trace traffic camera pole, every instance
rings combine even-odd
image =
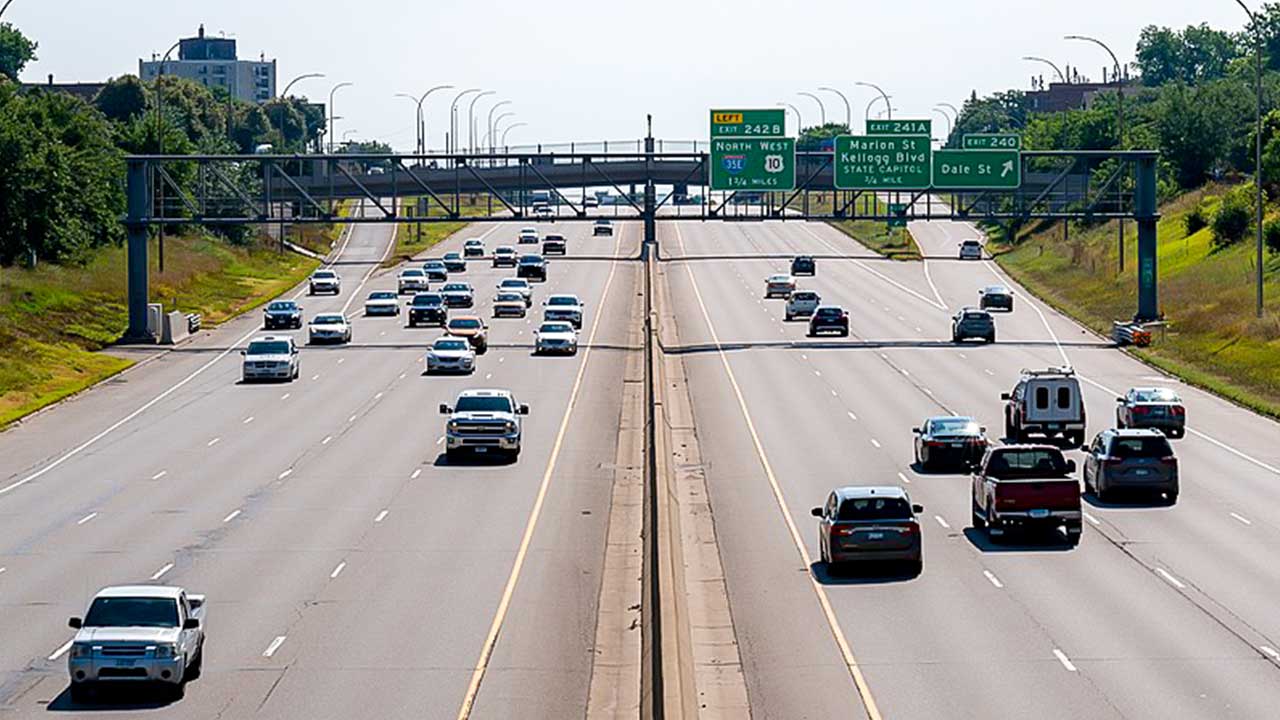
[[[1157,222],[1159,217],[1157,206],[1156,159],[1152,155],[1136,158],[1136,180],[1135,213],[1138,229],[1138,311],[1134,322],[1147,322],[1160,320],[1159,299],[1157,277],[1158,269]]]
[[[147,316],[149,294],[148,227],[144,220],[148,214],[149,195],[147,179],[148,169],[145,161],[129,160],[127,170],[127,285],[128,327],[123,339],[127,342],[152,342],[156,339],[148,329]]]

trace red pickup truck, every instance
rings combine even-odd
[[[985,529],[992,538],[1003,536],[1008,529],[1064,529],[1069,543],[1073,546],[1079,542],[1082,530],[1081,492],[1079,483],[1072,475],[1076,470],[1075,461],[1065,459],[1059,448],[1045,445],[1012,445],[992,448],[987,451],[973,477],[971,502],[974,528]]]

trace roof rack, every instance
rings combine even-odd
[[[1036,369],[1022,368],[1021,374],[1027,376],[1066,375],[1070,376],[1075,374],[1074,369],[1070,366],[1065,365],[1056,368]]]

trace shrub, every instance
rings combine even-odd
[[[1193,235],[1208,226],[1209,222],[1206,216],[1207,214],[1202,204],[1198,204],[1184,217],[1185,231],[1187,236]]]
[[[1247,234],[1251,225],[1254,208],[1251,185],[1242,185],[1231,190],[1223,198],[1210,223],[1214,245],[1220,248],[1229,246],[1241,241]]]
[[[1280,254],[1280,221],[1271,220],[1264,224],[1264,240],[1265,244],[1271,253]]]

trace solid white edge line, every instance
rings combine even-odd
[[[1078,670],[1076,666],[1071,661],[1060,649],[1054,648],[1052,651],[1054,655],[1067,671],[1072,672],[1077,672]]]
[[[1272,658],[1280,662],[1280,652],[1273,648],[1268,646],[1263,645],[1258,647],[1263,653]]]
[[[262,654],[262,656],[268,658],[272,657],[286,640],[287,636],[282,635],[275,637]]]

